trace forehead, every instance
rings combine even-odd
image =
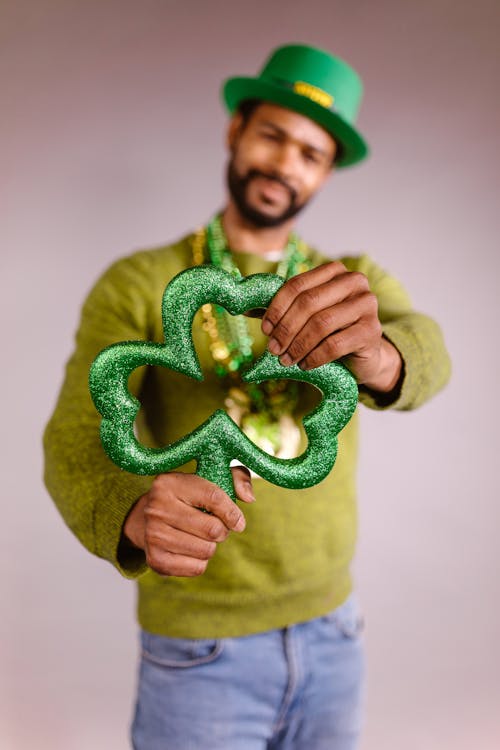
[[[266,124],[273,125],[286,133],[289,137],[315,147],[324,151],[334,151],[334,141],[331,135],[321,126],[309,118],[301,114],[272,103],[262,102],[255,110],[252,115],[251,120],[253,125]]]

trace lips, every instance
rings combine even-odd
[[[266,200],[272,203],[278,202],[281,203],[285,200],[291,200],[290,191],[284,186],[274,179],[263,177],[256,177],[255,179],[256,185],[261,196]]]

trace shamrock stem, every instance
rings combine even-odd
[[[226,456],[220,456],[220,446],[215,446],[213,451],[207,450],[204,455],[200,456],[197,460],[197,469],[196,474],[218,485],[235,503],[237,499],[233,481],[232,471],[229,465],[230,459]]]

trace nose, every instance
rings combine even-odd
[[[293,144],[283,143],[275,154],[275,162],[276,168],[280,175],[284,179],[288,181],[290,179],[294,176],[298,161],[297,151]]]

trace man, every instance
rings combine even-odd
[[[337,463],[329,476],[317,486],[295,492],[273,486],[239,466],[233,469],[237,496],[246,503],[244,512],[222,490],[192,473],[193,467],[151,478],[120,472],[104,454],[98,438],[99,418],[88,395],[87,378],[91,361],[105,345],[122,340],[163,340],[160,310],[163,288],[176,273],[198,263],[213,263],[237,275],[273,271],[288,278],[260,320],[246,316],[232,317],[215,306],[205,304],[194,320],[193,337],[205,377],[203,385],[163,368],[136,369],[128,384],[144,406],[136,425],[140,440],[152,446],[169,444],[191,431],[217,408],[225,408],[252,440],[285,459],[299,454],[305,449],[301,419],[318,401],[313,391],[290,381],[243,385],[239,371],[266,347],[286,366],[296,363],[307,369],[341,358],[358,381],[361,401],[370,408],[414,408],[434,394],[447,380],[450,364],[435,322],[413,311],[402,287],[365,256],[330,262],[306,246],[294,233],[295,217],[337,170],[363,160],[369,150],[354,125],[361,96],[361,81],[349,65],[321,50],[293,44],[274,51],[258,78],[230,78],[223,91],[231,116],[227,137],[229,153],[227,205],[208,225],[172,246],[137,253],[114,264],[95,285],[84,306],[76,344],[56,410],[46,430],[46,483],[69,526],[92,552],[111,561],[125,576],[138,577],[142,659],[132,741],[137,750],[200,748],[242,750],[270,749],[345,750],[355,748],[360,729],[363,676],[360,622],[348,572],[357,533],[354,488],[357,418],[353,418],[340,435]]]

